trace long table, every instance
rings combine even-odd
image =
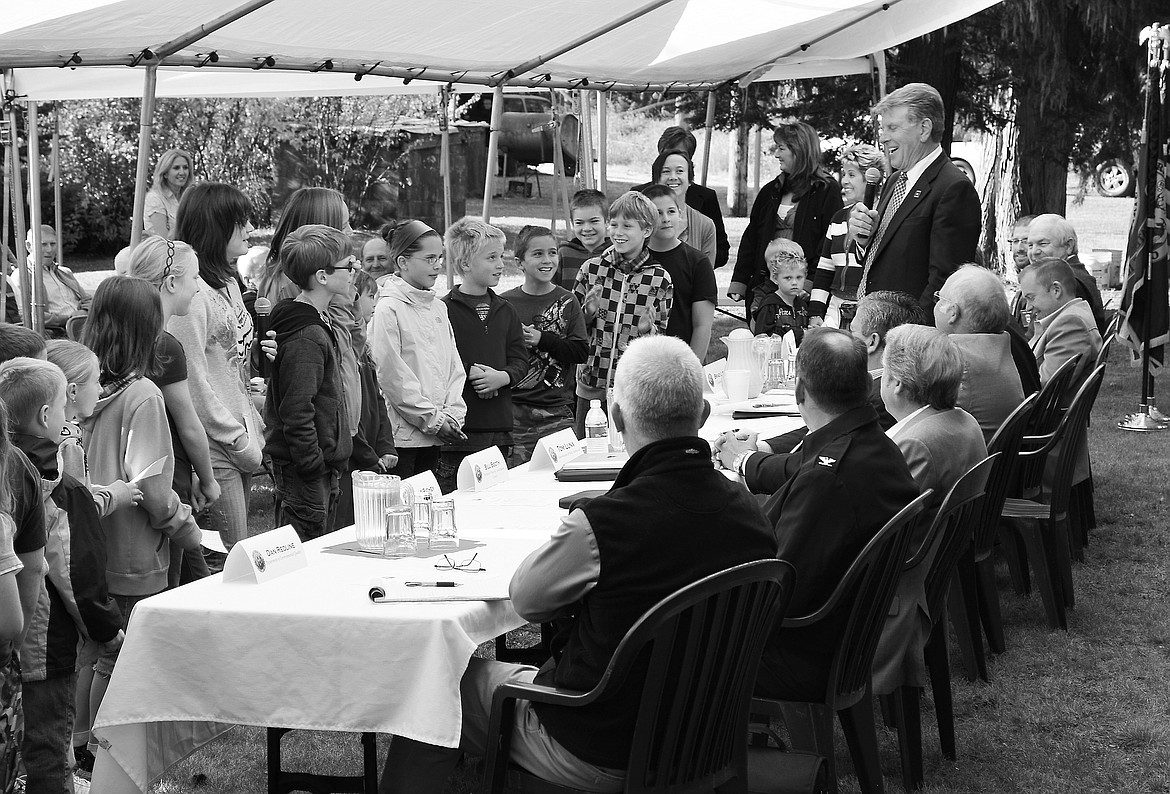
[[[457,553],[464,559],[474,551],[487,570],[483,574],[437,573],[433,557],[398,560],[338,552],[354,537],[352,526],[305,544],[308,566],[262,584],[226,583],[220,574],[147,599],[135,607],[121,654],[95,723],[95,733],[108,749],[99,753],[94,775],[94,793],[145,791],[172,765],[236,724],[395,734],[442,746],[457,747],[461,720],[458,683],[476,646],[525,623],[506,600],[375,604],[367,597],[370,580],[381,575],[423,580],[480,577],[477,587],[502,591],[521,560],[548,538],[565,512],[557,503],[560,497],[606,483],[559,483],[550,472],[531,472],[524,466],[511,470],[508,480],[484,491],[455,493],[457,518],[467,550]],[[709,439],[734,428],[776,435],[801,425],[799,418],[776,417],[738,421],[731,417],[734,406],[718,403],[701,434]]]

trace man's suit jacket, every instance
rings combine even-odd
[[[1091,370],[1095,359],[1101,348],[1102,340],[1089,304],[1082,299],[1075,298],[1050,315],[1037,321],[1038,332],[1031,342],[1031,348],[1039,366],[1041,382],[1046,384],[1061,365],[1079,352],[1082,356],[1072,383],[1062,402],[1066,406],[1085,377]]]
[[[1006,331],[997,333],[950,334],[949,338],[959,351],[963,360],[963,373],[957,401],[958,406],[973,416],[982,428],[985,440],[990,441],[1002,423],[1018,406],[1025,396],[1021,377],[1011,354],[1011,335]]]
[[[963,474],[986,457],[987,451],[979,424],[972,416],[960,408],[945,410],[927,408],[896,429],[893,439],[901,451],[920,491],[934,489],[925,509],[923,522],[918,525],[919,533],[912,539],[909,553],[912,557],[924,538],[930,523],[946,495]],[[922,653],[930,631],[931,620],[923,584],[934,555],[928,555],[920,564],[902,574],[874,660],[873,670],[875,694],[889,694],[899,685],[926,686],[927,680]]]
[[[900,291],[918,297],[922,306],[928,309],[935,303],[934,292],[940,289],[948,276],[962,264],[977,261],[977,245],[981,229],[981,210],[978,195],[972,182],[942,152],[927,168],[915,184],[911,186],[875,250],[866,252],[866,261],[872,260],[866,280],[866,292],[885,290]],[[879,219],[890,199],[895,178],[886,181],[878,207]]]

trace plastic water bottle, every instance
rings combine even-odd
[[[585,419],[585,430],[586,450],[587,454],[595,454],[604,455],[608,453],[609,446],[608,441],[608,420],[606,414],[601,407],[601,401],[597,399],[590,400],[590,406]]]

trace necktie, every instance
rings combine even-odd
[[[878,230],[867,249],[867,256],[857,293],[858,298],[865,296],[869,272],[879,247],[891,222],[907,193],[907,175],[905,171],[900,171],[897,176],[891,189],[891,195],[881,219]]]

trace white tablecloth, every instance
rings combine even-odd
[[[507,481],[481,493],[456,493],[456,512],[462,538],[485,543],[476,550],[487,571],[478,575],[436,571],[432,559],[387,560],[332,553],[326,549],[354,539],[352,527],[306,544],[309,566],[260,585],[226,583],[218,575],[145,600],[134,611],[120,657],[95,724],[95,733],[110,744],[110,753],[101,752],[94,776],[94,793],[144,791],[172,765],[235,724],[392,733],[443,746],[457,747],[461,718],[457,685],[476,646],[524,623],[507,601],[375,604],[366,596],[371,577],[388,576],[425,580],[484,577],[503,590],[519,562],[551,534],[565,511],[556,505],[559,498],[582,490],[608,487],[606,483],[559,483],[550,472],[532,473],[524,466],[511,471]],[[701,435],[709,439],[730,428],[757,431],[765,437],[799,427],[801,420],[787,417],[733,421],[731,404],[717,404]]]

